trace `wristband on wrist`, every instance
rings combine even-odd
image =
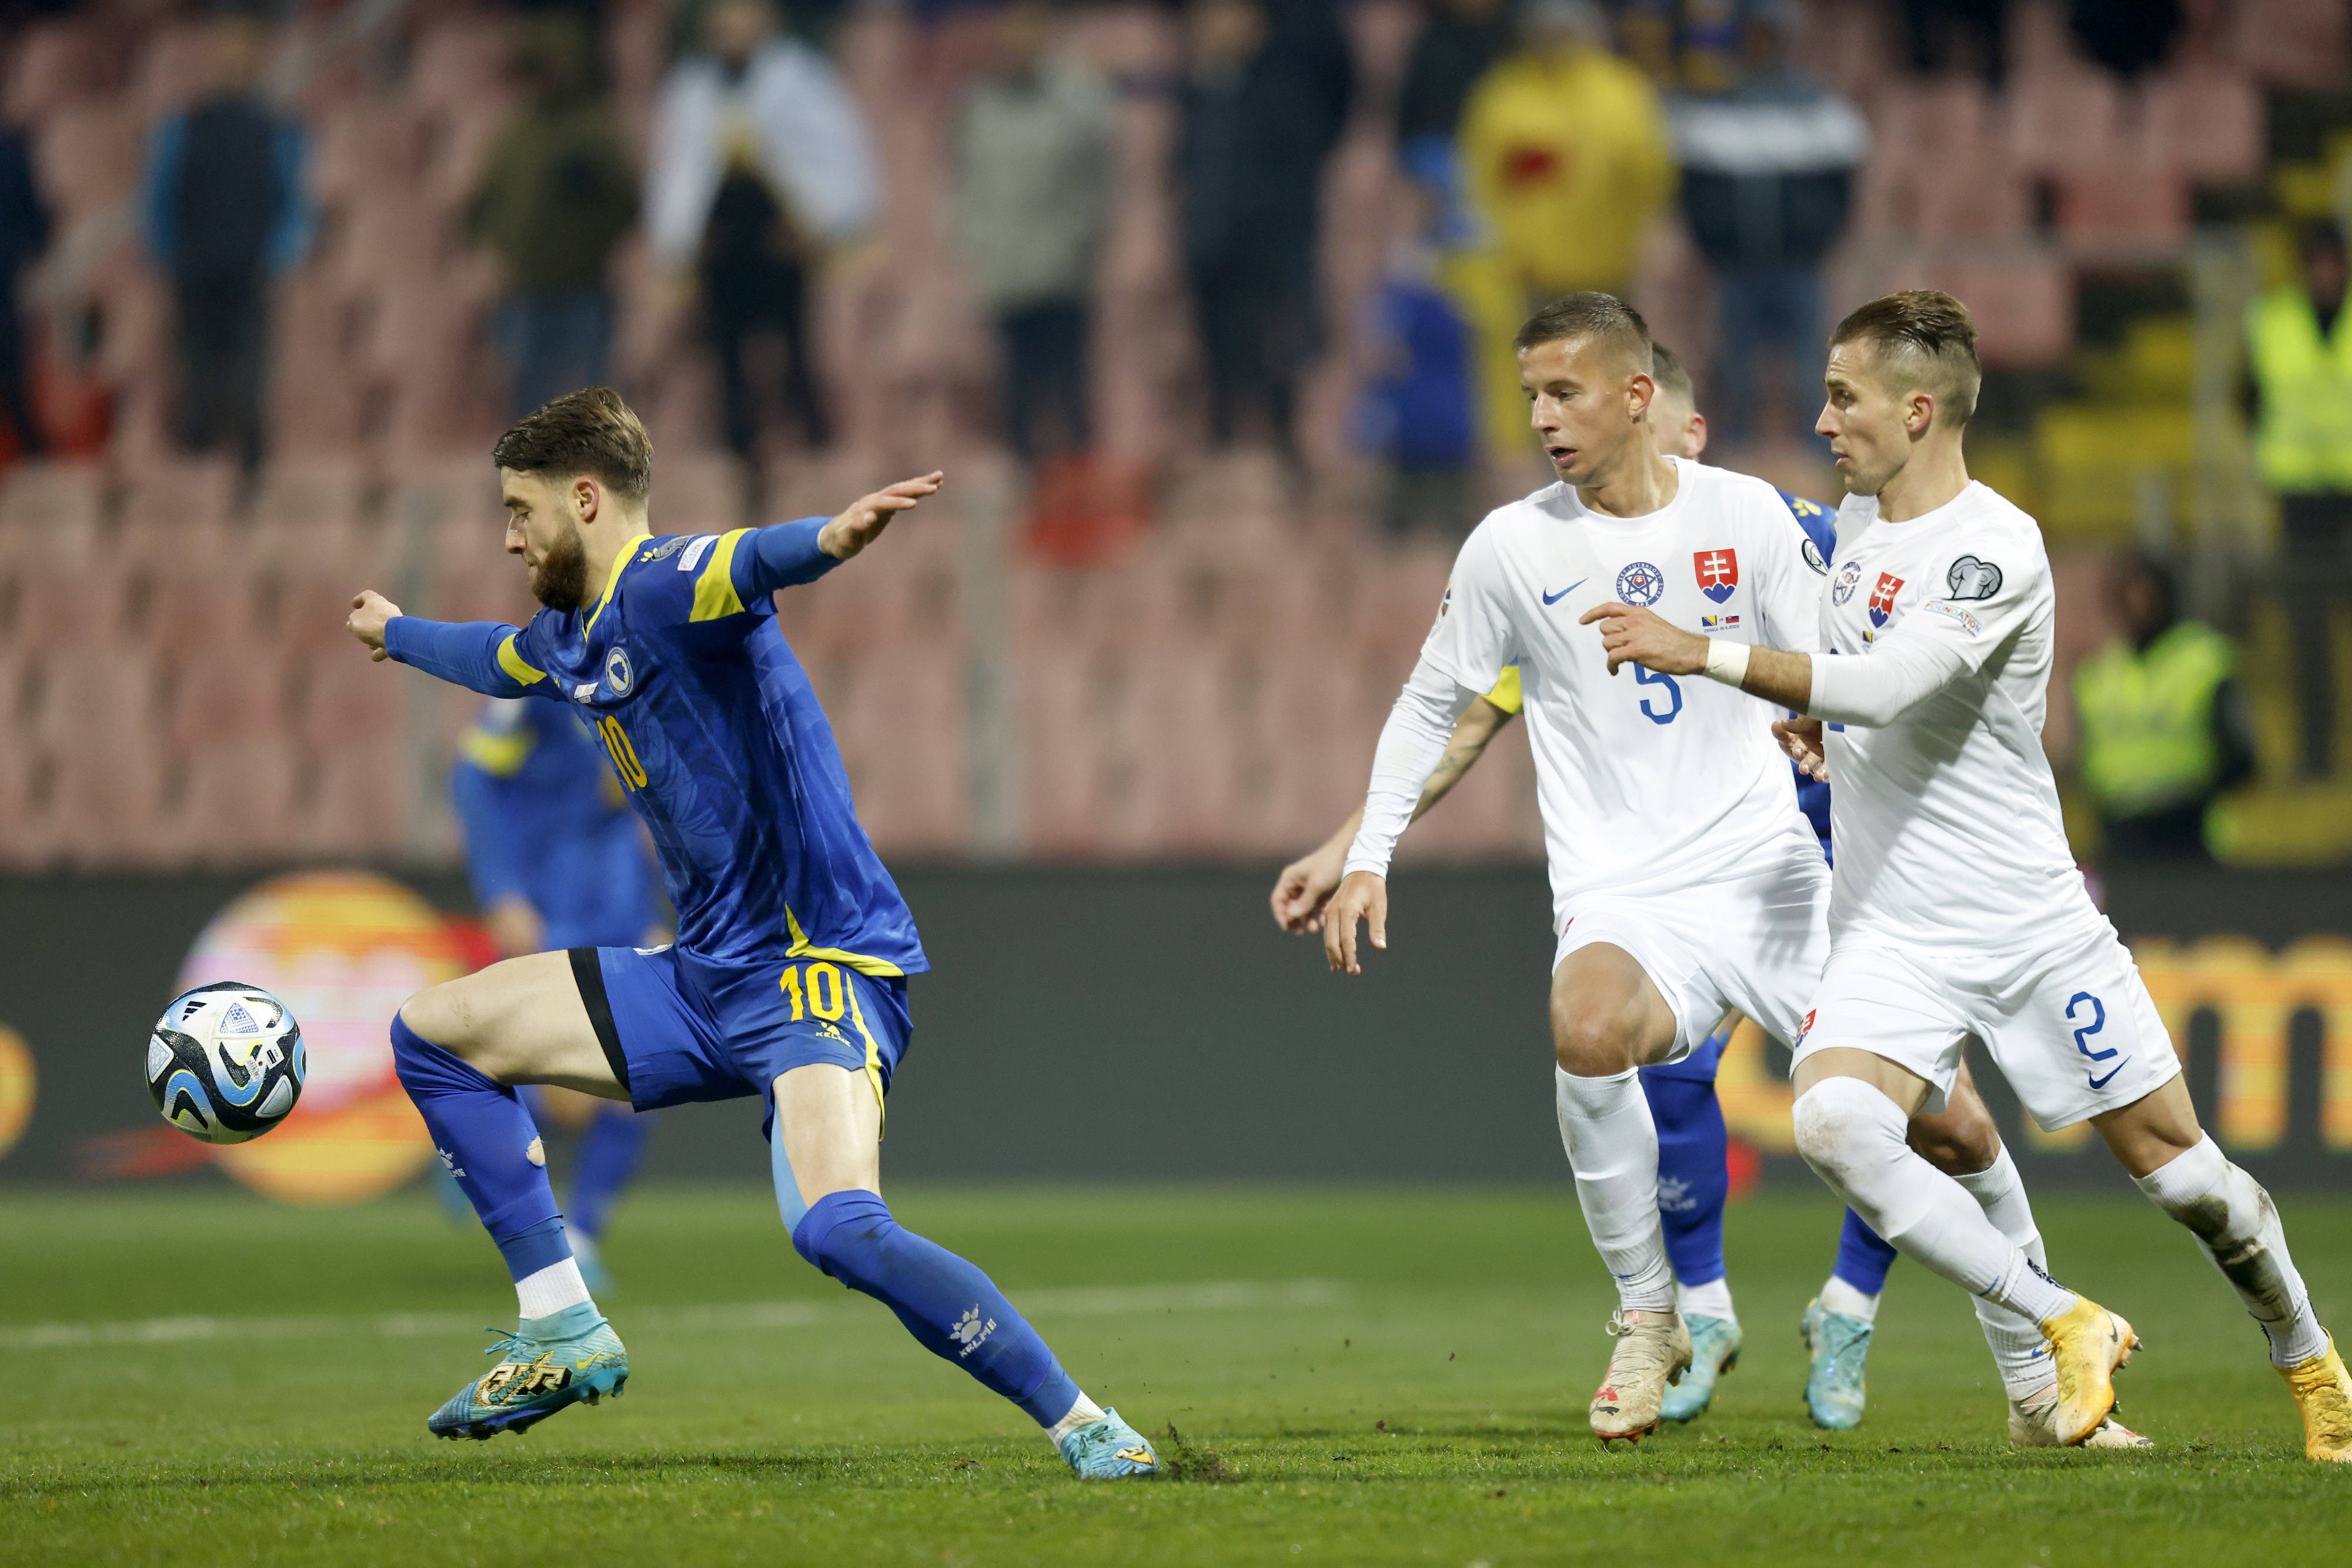
[[[1709,639],[1706,660],[1702,672],[1706,677],[1737,689],[1742,686],[1752,652],[1750,645],[1724,639]]]

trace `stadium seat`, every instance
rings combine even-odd
[[[400,739],[407,733],[409,705],[417,681],[425,678],[403,668],[369,660],[354,642],[347,656],[323,656],[306,662],[299,674],[296,732],[306,747],[320,753]]]
[[[221,639],[185,653],[173,662],[164,737],[178,753],[191,754],[222,745],[238,744],[287,734],[287,668],[275,648],[257,643]]]
[[[58,852],[70,864],[92,868],[125,867],[157,862],[165,858],[161,816],[165,781],[160,749],[150,734],[90,727],[78,734],[79,744],[53,746],[47,831]]]
[[[34,649],[92,647],[112,643],[123,629],[131,574],[118,569],[83,564],[26,563],[13,573],[10,637],[20,645]]]
[[[35,555],[52,559],[76,559],[93,545],[104,510],[106,480],[96,465],[33,461],[14,465],[0,476],[0,538],[11,555]]]
[[[2201,182],[2242,182],[2258,177],[2263,162],[2265,124],[2263,99],[2252,80],[2243,73],[2215,69],[2178,69],[2152,78],[2143,88],[2144,122],[2151,162]]]
[[[295,809],[300,764],[291,742],[282,735],[260,735],[233,743],[211,746],[194,751],[188,758],[176,807],[163,832],[176,858],[200,865],[233,865],[291,858],[296,850]]]
[[[2340,0],[2240,0],[2223,13],[2231,28],[2231,54],[2267,86],[2332,88],[2339,85],[2347,68],[2347,50],[2352,50],[2352,22]]]
[[[401,739],[381,739],[329,752],[320,759],[316,789],[299,814],[289,839],[302,852],[313,855],[386,857],[402,852],[407,847],[420,766]]]
[[[148,644],[168,659],[201,656],[216,646],[244,652],[266,635],[259,601],[260,580],[251,572],[198,566],[194,569],[165,562],[149,564],[144,626]]]
[[[136,183],[142,157],[141,120],[130,107],[110,99],[88,99],[67,104],[52,113],[41,127],[34,152],[36,173],[45,197],[53,203],[60,230],[127,202]]]

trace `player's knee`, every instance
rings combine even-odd
[[[1792,1125],[1798,1152],[1817,1173],[1841,1191],[1850,1191],[1874,1164],[1884,1131],[1874,1099],[1893,1107],[1876,1090],[1856,1079],[1827,1078],[1813,1085],[1797,1099],[1792,1109]]]
[[[2001,1146],[1998,1133],[1989,1117],[1979,1115],[1913,1124],[1908,1139],[1911,1147],[1938,1170],[1955,1176],[1974,1175],[1988,1170],[2000,1156]]]
[[[1636,1065],[1633,1033],[1618,1019],[1589,1013],[1570,1013],[1556,1009],[1554,1019],[1556,1059],[1560,1069],[1574,1077],[1610,1076],[1628,1071]]]

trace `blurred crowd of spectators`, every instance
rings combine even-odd
[[[1094,301],[1112,211],[1121,95],[1172,94],[1172,243],[1199,354],[1206,437],[1297,455],[1302,382],[1335,333],[1318,267],[1332,156],[1354,114],[1384,114],[1414,214],[1373,294],[1375,366],[1351,423],[1359,445],[1384,454],[1399,476],[1397,519],[1461,517],[1465,471],[1525,445],[1508,337],[1531,303],[1577,287],[1627,291],[1656,227],[1675,207],[1719,287],[1708,400],[1718,433],[1809,440],[1823,325],[1822,263],[1844,229],[1870,135],[1861,112],[1805,69],[1807,7],[1795,0],[1428,0],[1401,78],[1369,98],[1339,0],[1181,0],[1181,59],[1172,76],[1111,78],[1061,45],[1067,10],[1052,0],[1003,0],[964,78],[948,149],[953,249],[994,333],[1001,439],[1024,459],[1085,452],[1094,441]],[[638,227],[672,300],[692,306],[718,378],[718,439],[749,460],[772,437],[822,449],[836,426],[810,321],[824,260],[872,232],[887,200],[872,128],[828,48],[835,12],[763,0],[680,0],[667,18],[672,54],[648,135],[634,141],[609,95],[600,5],[541,5],[516,13],[509,69],[516,102],[468,208],[470,236],[497,256],[506,293],[488,327],[511,374],[511,409],[614,374],[615,256]],[[302,260],[317,227],[308,136],[270,48],[281,5],[226,0],[213,20],[202,93],[152,129],[138,209],[139,236],[176,308],[177,439],[256,465],[266,454],[272,283]],[[1995,0],[1886,0],[1918,68],[1971,66],[2000,80],[2006,6]],[[2180,5],[2077,0],[2069,12],[2082,47],[2126,73],[2154,63],[2180,25]],[[14,281],[49,242],[47,214],[21,134],[0,129],[0,273]],[[0,311],[0,402],[21,450],[40,449],[15,315]],[[968,23],[976,7],[907,2],[926,26]]]

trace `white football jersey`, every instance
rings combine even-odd
[[[1963,674],[1885,727],[1827,727],[1835,865],[1830,926],[1839,945],[1858,936],[1983,949],[2017,946],[2103,926],[2066,841],[2056,786],[2041,740],[2054,648],[2054,589],[2037,522],[1979,482],[1943,507],[1901,525],[1879,522],[1875,497],[1849,497],[1837,516],[1837,549],[1821,613],[1823,657],[1866,657],[1897,639],[1931,636],[1958,646],[1968,664]]]
[[[1813,650],[1827,566],[1777,492],[1762,480],[1675,458],[1679,474],[1675,498],[1655,513],[1626,519],[1588,510],[1572,487],[1559,483],[1490,513],[1465,542],[1423,657],[1461,687],[1487,692],[1507,664],[1518,661],[1556,908],[1579,894],[1680,891],[1790,856],[1818,856],[1817,841],[1797,805],[1792,773],[1769,732],[1775,713],[1766,703],[1699,675],[1665,676],[1629,664],[1609,674],[1599,626],[1578,624],[1586,611],[1612,601],[1651,609],[1678,626],[1728,640]]]

